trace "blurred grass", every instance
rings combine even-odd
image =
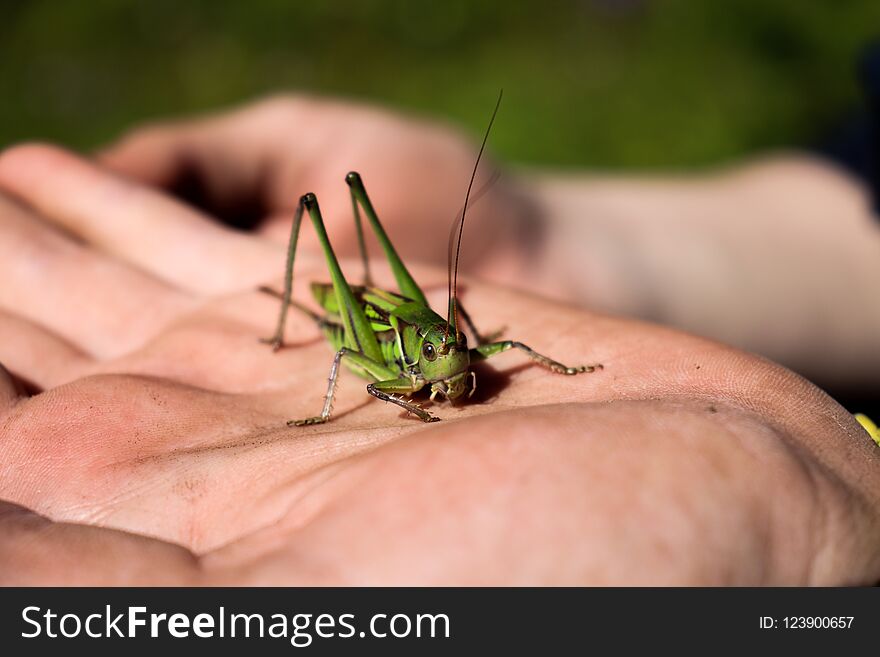
[[[450,0],[428,4],[402,0],[314,2],[259,0],[243,2],[5,0],[0,7],[0,145],[31,138],[56,140],[81,149],[99,145],[134,123],[162,116],[199,112],[278,90],[299,89],[358,97],[452,120],[478,133],[484,125],[499,87],[505,88],[505,101],[493,138],[494,152],[515,161],[608,167],[694,167],[767,148],[808,143],[859,100],[852,63],[861,46],[880,33],[879,0],[788,1],[617,0],[518,2]]]

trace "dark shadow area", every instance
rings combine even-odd
[[[29,397],[40,394],[45,390],[25,377],[13,371],[7,370],[12,378],[15,385],[20,393]]]
[[[472,364],[472,370],[475,374],[477,384],[475,393],[465,403],[470,404],[477,404],[488,403],[497,398],[503,390],[509,386],[514,375],[529,368],[538,366],[531,362],[526,362],[500,370],[485,362]]]
[[[876,422],[880,419],[880,391],[864,390],[853,391],[841,390],[842,391],[828,390],[827,392],[851,413],[862,413],[868,416]]]
[[[269,215],[269,208],[262,196],[250,190],[242,189],[238,190],[230,189],[219,190],[211,189],[196,164],[184,162],[176,177],[168,186],[168,191],[181,200],[233,228],[241,230],[253,230]]]

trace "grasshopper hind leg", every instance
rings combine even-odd
[[[469,314],[461,303],[457,302],[457,309],[467,326],[469,331],[474,338],[478,346],[486,345],[497,341],[506,330],[506,326],[486,334],[482,334],[477,328],[474,322]]]

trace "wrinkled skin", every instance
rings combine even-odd
[[[0,276],[0,359],[9,371],[0,381],[0,511],[0,584],[191,584],[827,584],[876,582],[880,574],[880,452],[845,411],[815,387],[771,362],[676,331],[563,306],[513,290],[465,280],[464,302],[486,331],[506,324],[507,334],[571,365],[602,362],[604,371],[571,377],[554,376],[509,351],[479,370],[475,402],[431,407],[445,421],[427,426],[366,395],[364,381],[344,372],[332,422],[315,428],[287,428],[284,421],[317,412],[332,354],[312,324],[293,314],[285,348],[275,355],[257,340],[273,328],[277,302],[254,291],[257,283],[279,284],[285,249],[275,241],[227,230],[188,207],[49,146],[23,146],[0,156]],[[295,295],[304,300],[308,281],[327,279],[321,258],[305,251],[297,265]],[[436,307],[444,307],[445,272],[413,267]],[[343,263],[356,276],[357,263]]]
[[[470,206],[462,257],[462,272],[596,310],[656,321],[765,355],[840,394],[878,395],[880,388],[880,306],[869,301],[880,297],[880,229],[867,187],[828,162],[802,153],[775,153],[715,170],[685,173],[609,175],[598,171],[502,170],[499,178],[491,160],[484,157],[475,190],[495,179],[484,196]],[[357,244],[343,177],[351,168],[360,171],[387,228],[408,263],[416,261],[446,266],[448,227],[461,205],[476,153],[475,145],[451,127],[349,102],[290,95],[269,98],[218,115],[138,128],[102,153],[102,161],[126,176],[182,195],[230,222],[250,217],[259,233],[285,242],[295,201],[306,189],[318,193],[334,243],[341,253],[354,257]],[[315,248],[314,236],[305,230],[304,248]],[[504,130],[505,111],[502,106],[497,129]]]

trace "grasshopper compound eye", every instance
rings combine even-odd
[[[429,342],[425,342],[422,351],[423,356],[429,361],[435,361],[437,354],[433,344]]]

